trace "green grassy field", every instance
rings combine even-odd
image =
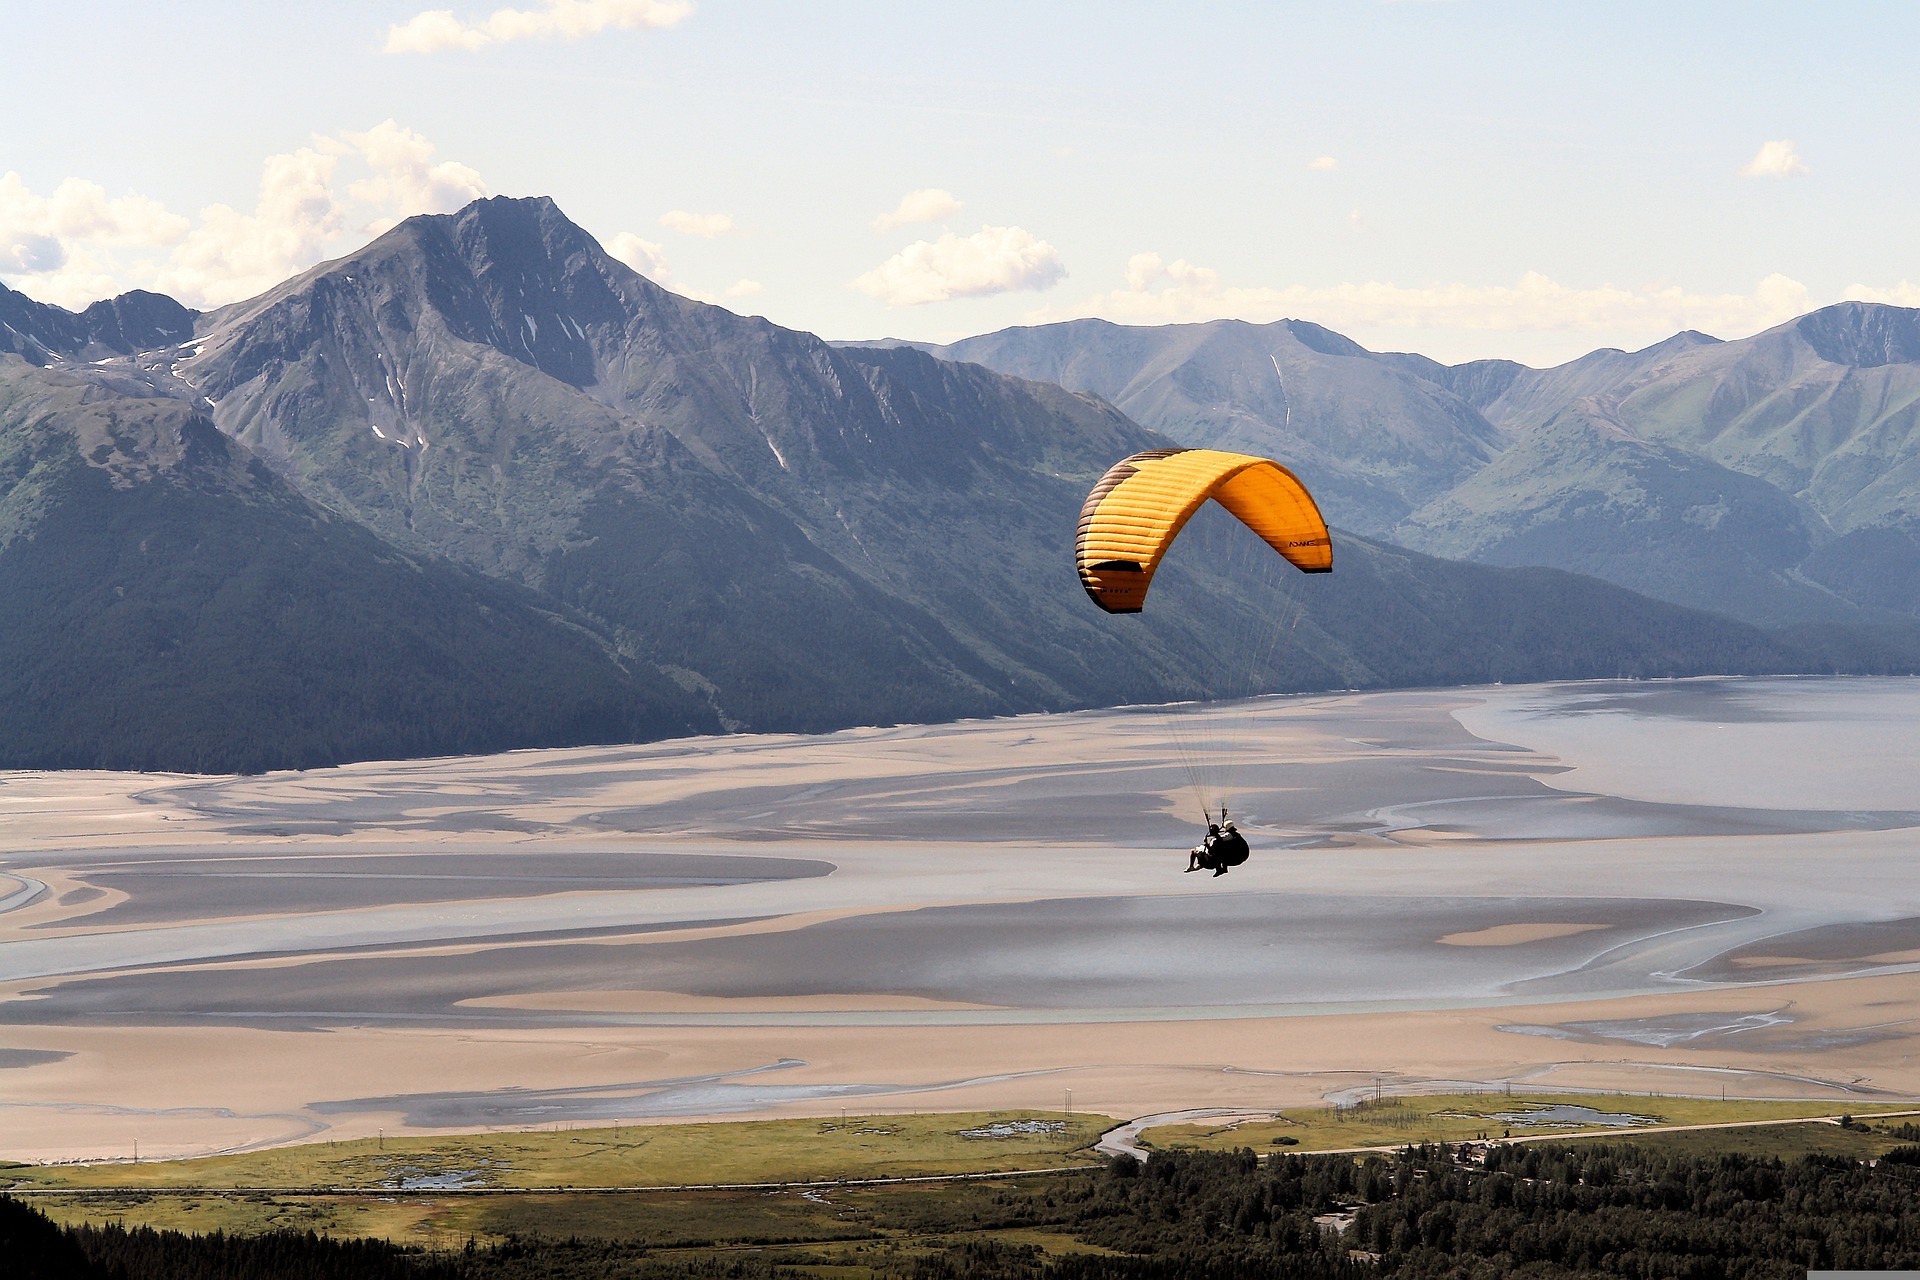
[[[1813,1154],[1839,1156],[1862,1160],[1875,1158],[1894,1148],[1913,1145],[1912,1141],[1890,1137],[1882,1132],[1841,1129],[1833,1124],[1810,1123],[1647,1134],[1625,1139],[1634,1145],[1691,1156],[1738,1154],[1753,1157],[1771,1157],[1789,1161]]]
[[[1103,1116],[999,1112],[645,1126],[304,1144],[229,1156],[135,1164],[20,1166],[0,1170],[0,1189],[11,1179],[19,1187],[339,1189],[343,1190],[562,1189],[572,1187],[637,1187],[941,1175],[1059,1167],[1094,1161],[1088,1148],[1113,1121]]]
[[[32,1205],[60,1223],[137,1226],[199,1234],[218,1232],[246,1235],[281,1229],[308,1231],[335,1237],[370,1237],[440,1248],[458,1248],[473,1233],[462,1203],[409,1197],[384,1198],[273,1195],[268,1193],[183,1195],[154,1195],[144,1190],[32,1197]]]
[[[1766,1102],[1635,1095],[1479,1093],[1371,1099],[1349,1108],[1312,1108],[1280,1112],[1278,1118],[1215,1127],[1200,1125],[1153,1127],[1142,1133],[1141,1145],[1156,1148],[1290,1150],[1305,1152],[1429,1142],[1603,1132],[1626,1135],[1636,1128],[1670,1125],[1733,1124],[1828,1115],[1847,1109],[1860,1116],[1912,1110],[1911,1104],[1865,1107],[1822,1102]],[[1627,1114],[1647,1121],[1625,1129],[1594,1123],[1527,1123],[1522,1119],[1500,1119],[1500,1114],[1527,1116],[1555,1106],[1579,1107],[1610,1114]]]
[[[1049,1179],[1040,1175],[986,1183],[945,1183],[742,1191],[590,1193],[530,1192],[508,1196],[436,1196],[352,1197],[258,1193],[243,1195],[155,1195],[144,1190],[32,1196],[33,1205],[61,1223],[117,1223],[194,1232],[253,1233],[283,1227],[337,1236],[369,1236],[442,1249],[460,1248],[469,1237],[485,1244],[515,1235],[620,1240],[666,1251],[801,1245],[816,1253],[858,1243],[886,1242],[895,1247],[932,1248],[956,1234],[986,1234],[1012,1244],[1036,1244],[1048,1253],[1097,1251],[1063,1234],[1029,1226],[1002,1226],[1007,1196],[1044,1195]]]
[[[450,1248],[520,1235],[621,1240],[667,1251],[800,1249],[827,1269],[980,1236],[1053,1254],[1091,1249],[1063,1233],[1010,1221],[1005,1204],[1022,1196],[1045,1196],[1043,1175],[1000,1181],[719,1191],[568,1192],[566,1187],[679,1185],[919,1176],[1092,1165],[1091,1142],[1113,1122],[1105,1117],[1018,1112],[699,1124],[318,1144],[224,1157],[133,1165],[0,1167],[0,1185],[39,1190],[31,1202],[61,1222],[123,1223],[198,1232],[252,1233],[281,1227]],[[1824,1124],[1755,1124],[1836,1111],[1832,1103],[1764,1103],[1640,1096],[1482,1094],[1385,1099],[1346,1109],[1307,1109],[1233,1127],[1169,1126],[1146,1131],[1155,1146],[1297,1152],[1529,1133],[1585,1133],[1697,1155],[1731,1152],[1787,1158],[1813,1153],[1869,1158],[1903,1142],[1882,1132]],[[1629,1113],[1662,1124],[1737,1124],[1741,1127],[1664,1134],[1576,1125],[1522,1129],[1494,1117],[1558,1104]],[[404,1189],[408,1179],[464,1177],[513,1195],[469,1195],[454,1189]],[[1860,1120],[1909,1107],[1852,1108]],[[190,1190],[236,1186],[276,1189],[223,1194]],[[392,1194],[329,1195],[321,1188]],[[61,1187],[109,1188],[47,1195]]]

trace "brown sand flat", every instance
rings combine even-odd
[[[1606,924],[1586,923],[1556,923],[1541,922],[1500,925],[1474,931],[1450,934],[1436,940],[1442,945],[1459,946],[1511,946],[1565,937],[1608,928]]]
[[[1,773],[0,1051],[0,1157],[112,1156],[137,1135],[144,1154],[200,1152],[325,1135],[828,1111],[1060,1105],[1126,1117],[1185,1108],[1298,1106],[1382,1077],[1391,1088],[1450,1082],[1845,1098],[1920,1095],[1914,1038],[1920,1023],[1920,879],[1912,855],[1920,805],[1920,681],[1691,682],[1346,695],[1264,701],[1219,750],[1234,761],[1234,805],[1256,854],[1227,878],[1181,874],[1197,808],[1160,712],[1106,712],[805,737],[743,738],[395,763],[250,778]],[[1799,762],[1793,788],[1759,786],[1707,737],[1754,732]],[[1822,752],[1863,735],[1883,760],[1863,774],[1858,751]]]
[[[1875,1098],[1920,1096],[1920,995],[1898,978],[1815,983],[1812,1001],[1797,986],[1501,1009],[1169,1023],[970,1027],[746,1027],[447,1032],[363,1029],[300,1035],[246,1029],[136,1028],[41,1030],[24,1038],[32,1045],[59,1043],[73,1058],[7,1074],[6,1128],[14,1149],[43,1160],[112,1156],[123,1133],[138,1130],[144,1151],[205,1151],[291,1138],[297,1122],[324,1124],[330,1136],[551,1124],[554,1104],[574,1123],[822,1113],[847,1104],[865,1112],[1055,1106],[1070,1087],[1076,1109],[1127,1117],[1187,1107],[1271,1108],[1306,1105],[1380,1077],[1389,1088],[1466,1085],[1604,1089],[1759,1097]],[[1891,1012],[1907,1020],[1894,1037],[1843,1047],[1754,1055],[1608,1041],[1577,1043],[1500,1031],[1504,1019],[1600,1023],[1675,1016],[1698,1010],[1770,1013],[1785,1003],[1804,1030],[1885,1024]],[[664,1083],[750,1072],[676,1100]],[[502,1090],[534,1092],[539,1118],[502,1106]],[[205,1126],[214,1110],[233,1112],[216,1130]],[[853,1084],[871,1092],[803,1094]]]

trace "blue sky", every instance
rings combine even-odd
[[[1315,4],[909,3],[904,0],[517,0],[507,9],[348,0],[313,9],[224,3],[64,5],[13,0],[4,15],[9,72],[0,83],[0,281],[70,308],[130,286],[163,289],[201,307],[238,299],[364,241],[405,214],[450,210],[476,194],[549,195],[614,252],[674,289],[828,336],[942,339],[1085,314],[1145,324],[1237,316],[1315,319],[1376,348],[1554,363],[1599,346],[1641,346],[1688,326],[1732,338],[1848,296],[1920,306],[1917,249],[1920,7],[1351,0]]]

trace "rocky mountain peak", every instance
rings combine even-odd
[[[436,299],[452,320],[456,336],[489,344],[579,389],[594,384],[606,343],[637,315],[674,304],[669,295],[610,257],[592,236],[568,219],[551,199],[493,197],[424,224],[420,230],[444,235],[466,272],[455,291],[465,297]]]
[[[118,353],[130,354],[182,343],[191,338],[198,313],[167,295],[141,290],[135,290],[89,305],[78,317],[93,341]]]
[[[1894,364],[1920,362],[1920,310],[1865,302],[1844,302],[1817,310],[1791,323],[1793,328],[1824,361],[1858,368],[1874,368]]]
[[[1346,336],[1309,321],[1287,320],[1280,322],[1304,347],[1323,355],[1336,357],[1371,358],[1373,354],[1356,342]]]
[[[14,353],[39,366],[70,360],[133,354],[183,342],[192,334],[197,313],[168,296],[137,289],[93,304],[77,314],[60,307],[38,302],[0,283],[0,352]]]
[[[355,254],[322,265],[258,297],[215,314],[202,332],[213,355],[189,371],[211,380],[210,393],[218,397],[311,351],[315,343],[332,346],[378,411],[387,401],[404,418],[406,371],[430,331],[495,351],[580,390],[594,386],[635,319],[673,314],[698,305],[675,298],[611,257],[547,197],[497,197],[474,202],[456,213],[410,217]]]
[[[1679,350],[1697,346],[1721,345],[1724,340],[1702,332],[1690,329],[1681,331],[1669,338],[1646,349],[1649,352],[1659,352],[1671,350]]]

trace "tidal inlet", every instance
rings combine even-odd
[[[1748,678],[1563,683],[1277,697],[792,735],[728,735],[619,747],[530,750],[237,776],[15,771],[0,781],[0,1155],[33,1162],[185,1156],[341,1138],[707,1119],[1061,1108],[1113,1118],[1313,1106],[1357,1089],[1595,1091],[1874,1101],[1915,1096],[1920,942],[1920,683],[1908,678]],[[1198,777],[1225,781],[1252,854],[1226,876],[1187,874]]]

